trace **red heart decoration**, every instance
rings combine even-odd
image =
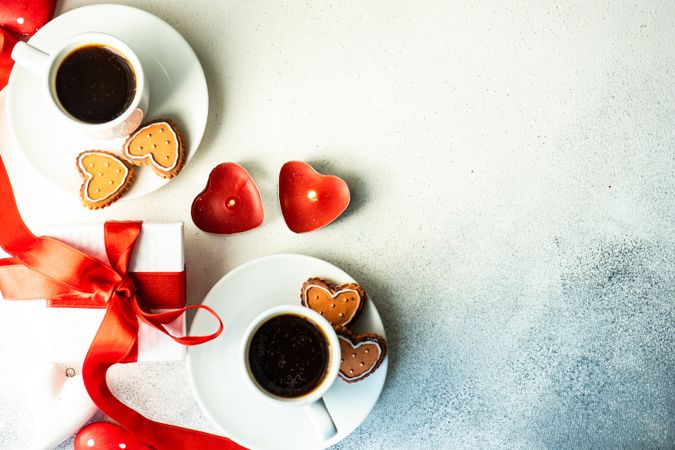
[[[11,58],[11,53],[13,48],[17,41],[11,34],[0,27],[0,90],[7,84],[12,67],[14,62]]]
[[[50,20],[54,12],[56,0],[2,0],[0,3],[0,26],[18,35],[25,35],[30,36]]]
[[[151,447],[136,438],[120,426],[111,423],[101,422],[97,422],[86,426],[79,431],[74,442],[74,450],[118,450],[122,449],[127,450],[152,450]]]
[[[261,196],[255,183],[246,170],[237,164],[233,163],[222,163],[214,168],[211,172],[205,189],[196,197],[192,205],[191,213],[193,221],[197,227],[206,232],[220,234],[231,234],[251,230],[261,225],[264,219],[264,211]]]
[[[282,214],[287,225],[293,232],[300,233],[311,231],[328,225],[340,216],[348,207],[350,200],[349,188],[343,180],[335,176],[321,175],[308,164],[300,161],[289,161],[282,167],[279,176],[279,192]]]

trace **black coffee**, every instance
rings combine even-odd
[[[309,321],[299,316],[290,313],[274,317],[266,322],[257,330],[252,338],[248,355],[251,372],[260,386],[275,395],[288,398],[299,397],[312,391],[322,380],[327,370],[329,357],[327,341],[322,331],[315,325]]]
[[[91,45],[78,48],[68,55],[61,63],[57,71],[55,83],[57,96],[64,109],[74,117],[82,121],[90,123],[102,123],[110,121],[122,114],[130,105],[135,95],[136,83],[135,74],[129,63],[125,58],[108,48],[100,45]]]

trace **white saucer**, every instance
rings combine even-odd
[[[325,448],[342,440],[361,424],[378,400],[386,378],[388,357],[375,373],[362,381],[350,384],[338,379],[323,398],[337,426],[338,434],[329,441],[320,441],[303,409],[274,403],[257,394],[244,378],[239,355],[241,339],[248,324],[261,312],[276,305],[289,304],[300,304],[300,289],[304,281],[313,276],[319,276],[336,283],[354,282],[353,278],[340,269],[322,260],[302,255],[275,255],[254,260],[239,267],[229,273],[214,286],[203,302],[214,309],[224,322],[225,330],[218,339],[205,344],[188,348],[188,370],[193,389],[203,411],[224,434],[242,445],[252,449],[289,449],[296,450]],[[368,331],[385,336],[384,327],[376,308],[370,297],[354,328],[357,333]],[[209,334],[213,331],[216,322],[200,310],[196,315],[190,331],[191,335]]]
[[[185,136],[187,162],[194,156],[203,136],[208,116],[208,93],[204,72],[196,55],[185,39],[170,25],[153,15],[140,9],[118,5],[95,5],[72,10],[54,19],[37,32],[30,40],[30,44],[46,52],[53,50],[59,43],[73,35],[90,31],[109,33],[125,41],[137,54],[142,62],[150,88],[150,106],[147,119],[166,117],[175,121]],[[76,169],[75,156],[88,149],[101,149],[119,153],[124,139],[102,141],[93,139],[72,130],[61,118],[52,113],[37,77],[16,64],[10,76],[7,109],[9,126],[20,148],[32,165],[50,181],[68,191],[78,193],[82,181]],[[159,177],[148,168],[143,167],[136,171],[137,179],[122,200],[137,198],[157,190],[169,181]]]

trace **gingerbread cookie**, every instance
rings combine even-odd
[[[341,352],[341,362],[339,372],[340,378],[349,383],[353,383],[361,380],[367,377],[377,370],[386,356],[387,348],[387,344],[385,339],[377,334],[367,333],[354,336],[346,330],[341,330],[338,334]]]
[[[123,147],[123,155],[132,164],[139,166],[145,165],[150,167],[158,176],[165,178],[173,178],[181,171],[185,163],[185,151],[182,136],[178,129],[172,122],[165,120],[160,120],[144,125],[128,137]]]
[[[363,308],[366,301],[366,294],[360,285],[353,283],[340,285],[333,287],[326,281],[320,278],[310,278],[303,285],[301,291],[301,297],[302,305],[318,312],[329,321],[336,330],[347,326],[355,321]]]
[[[76,159],[78,169],[84,180],[80,190],[80,195],[83,205],[90,209],[99,209],[110,205],[122,196],[129,188],[133,180],[134,172],[121,158],[109,152],[97,150],[89,150],[79,154]]]

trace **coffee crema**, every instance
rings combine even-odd
[[[101,45],[86,45],[71,52],[61,63],[57,70],[55,81],[55,86],[58,99],[65,110],[75,118],[84,122],[97,124],[111,121],[121,115],[130,105],[135,95],[136,89],[136,76],[129,62],[121,55],[108,47]]]
[[[327,339],[324,334],[315,324],[300,316],[292,314],[283,314],[274,317],[262,324],[252,337],[248,353],[249,367],[254,378],[262,388],[279,397],[290,398],[298,397],[308,394],[320,384],[328,370],[329,350]]]

